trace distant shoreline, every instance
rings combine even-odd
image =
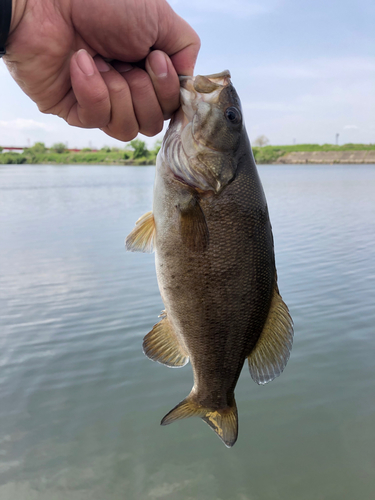
[[[309,144],[302,145],[274,146],[252,147],[256,164],[273,164],[277,165],[292,164],[375,164],[375,144],[347,144],[342,146]],[[155,165],[157,151],[148,152],[144,157],[133,158],[133,152],[128,150],[89,151],[71,152],[64,151],[60,153],[47,150],[40,153],[33,148],[20,153],[2,151],[0,147],[0,164],[25,164],[72,165],[85,165],[138,166]]]

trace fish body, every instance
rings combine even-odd
[[[146,251],[155,249],[158,284],[165,307],[161,320],[144,339],[144,351],[147,356],[168,366],[183,366],[190,360],[194,375],[194,386],[189,396],[164,417],[161,424],[166,425],[178,419],[196,415],[208,423],[229,448],[237,440],[238,422],[234,392],[244,361],[248,358],[251,375],[256,382],[262,384],[272,380],[282,372],[289,358],[293,334],[292,322],[287,308],[278,292],[272,232],[266,201],[243,122],[240,100],[230,81],[229,71],[216,75],[181,78],[181,108],[172,120],[157,159],[153,211],[140,219],[127,240],[128,249]]]

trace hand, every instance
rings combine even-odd
[[[199,38],[193,29],[173,11],[165,0],[13,0],[13,17],[4,60],[13,77],[26,94],[35,101],[41,112],[60,116],[71,125],[86,128],[100,128],[111,137],[124,141],[132,140],[139,132],[151,137],[162,130],[163,120],[169,118],[179,105],[179,84],[178,75],[192,75],[200,44]],[[143,61],[145,70],[133,64]]]

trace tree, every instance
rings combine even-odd
[[[65,152],[66,151],[66,147],[64,143],[57,143],[53,145],[51,149],[55,151],[56,153],[61,154]]]
[[[130,142],[130,145],[134,151],[133,155],[133,159],[137,159],[139,158],[146,157],[150,154],[146,146],[145,142],[138,139],[135,139]]]
[[[40,142],[36,142],[33,146],[27,149],[27,151],[36,154],[42,154],[46,152],[46,148],[44,143]]]
[[[262,136],[259,136],[254,140],[253,145],[258,147],[262,147],[268,144],[269,142],[268,138],[264,135],[260,135]]]

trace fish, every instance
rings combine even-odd
[[[157,157],[152,210],[140,218],[126,240],[127,251],[155,252],[155,266],[160,293],[165,307],[160,320],[144,338],[143,351],[148,358],[170,367],[184,367],[190,360],[194,376],[194,385],[189,395],[169,412],[161,421],[162,426],[192,416],[202,417],[229,449],[238,438],[238,415],[234,391],[246,358],[251,376],[257,384],[267,384],[282,373],[289,359],[293,341],[293,321],[278,289],[273,237],[267,204],[245,127],[240,99],[231,81],[231,74],[227,70],[217,74],[180,77],[180,108],[173,116]]]

